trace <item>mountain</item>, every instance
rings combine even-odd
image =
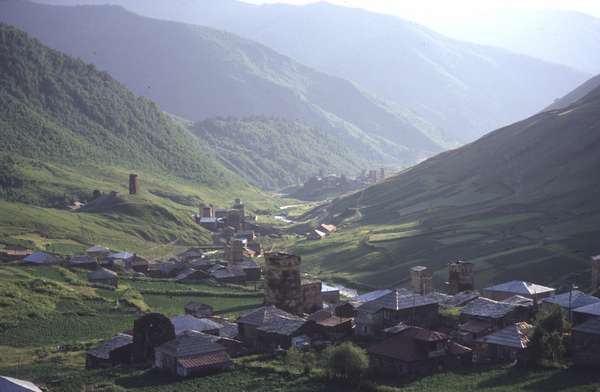
[[[363,88],[401,107],[411,109],[434,125],[448,140],[467,142],[497,128],[525,118],[545,108],[556,98],[562,96],[591,76],[587,73],[498,49],[453,40],[417,24],[394,17],[320,2],[302,6],[275,4],[259,6],[231,0],[176,1],[94,0],[45,0],[52,3],[116,3],[143,15],[209,26],[229,31],[262,43],[315,69],[353,81]]]
[[[265,207],[271,200],[220,164],[207,146],[185,128],[177,125],[151,101],[136,96],[104,72],[98,71],[95,67],[48,48],[15,28],[0,23],[0,165],[0,235],[2,242],[25,239],[34,245],[51,242],[82,246],[98,243],[134,251],[149,252],[153,244],[195,244],[210,240],[209,233],[199,228],[190,217],[201,201],[223,205],[236,195],[245,198],[250,205]],[[129,173],[138,173],[140,192],[136,195],[127,195]],[[88,205],[78,213],[70,212],[66,207],[75,201],[89,201]],[[151,256],[162,253],[157,247]],[[99,198],[94,191],[104,193]]]
[[[476,15],[473,19],[442,28],[442,32],[456,38],[481,44],[495,46],[548,61],[569,66],[574,69],[593,74],[600,74],[600,19],[579,12],[562,10],[511,10],[490,14]]]
[[[560,286],[575,283],[585,288],[589,286],[590,256],[600,253],[600,175],[600,88],[596,88],[583,98],[565,109],[544,112],[494,132],[469,145],[440,154],[382,183],[313,211],[311,215],[322,221],[338,224],[338,234],[322,242],[301,241],[296,247],[308,269],[325,277],[329,276],[373,286],[389,286],[407,284],[409,268],[416,265],[430,266],[435,272],[434,278],[439,288],[447,278],[446,262],[464,260],[474,262],[478,287],[509,280],[520,279]]]
[[[257,43],[213,29],[141,17],[116,6],[93,6],[61,7],[36,4],[25,1],[4,0],[0,4],[0,19],[23,29],[51,47],[87,61],[108,72],[136,93],[153,99],[166,111],[196,122],[217,116],[240,117],[258,115],[281,117],[302,122],[326,131],[354,155],[365,160],[407,165],[442,150],[441,143],[436,137],[436,130],[409,110],[399,109],[366,94],[349,82],[310,69]]]
[[[549,106],[546,110],[557,110],[565,108],[575,103],[587,95],[600,86],[600,75],[599,75],[590,79],[574,90],[568,94],[563,97],[556,100],[553,104]]]
[[[195,124],[192,130],[201,139],[212,147],[223,164],[232,170],[239,171],[241,175],[251,183],[263,189],[275,190],[300,183],[320,171],[342,173],[356,173],[366,166],[360,160],[344,158],[351,155],[333,138],[322,130],[309,127],[300,123],[278,118],[257,117],[241,118],[219,118],[206,120]]]

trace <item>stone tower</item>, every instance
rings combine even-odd
[[[424,295],[428,294],[432,292],[432,271],[426,267],[422,266],[416,266],[411,269],[410,274],[411,280],[411,284],[414,292],[419,294]]]
[[[473,264],[468,262],[460,261],[448,263],[449,276],[448,283],[448,290],[449,294],[456,294],[460,292],[474,290],[474,285]]]
[[[596,293],[600,287],[600,255],[598,255],[591,258],[591,263],[592,273],[591,280],[592,278],[591,287],[591,291],[592,293]]]
[[[265,304],[270,305],[274,305],[281,309],[294,314],[302,314],[303,308],[303,296],[300,269],[301,259],[299,256],[282,253],[265,253]]]
[[[129,179],[129,194],[132,195],[136,195],[137,193],[138,187],[138,183],[137,178],[138,178],[137,174],[130,174]]]
[[[230,241],[229,249],[228,247],[229,255],[229,261],[232,263],[238,263],[244,261],[244,252],[246,248],[246,240],[235,238]]]

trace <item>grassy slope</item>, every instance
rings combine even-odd
[[[107,71],[137,93],[155,100],[166,111],[196,121],[216,116],[233,116],[264,115],[298,119],[307,124],[321,128],[335,137],[356,156],[376,162],[384,161],[407,165],[443,149],[422,131],[428,127],[413,114],[394,109],[361,91],[350,82],[317,72],[254,42],[226,33],[206,28],[140,17],[117,7],[54,7],[13,0],[0,3],[0,20],[18,26],[52,47],[86,60]]]
[[[196,124],[192,130],[199,138],[214,147],[220,159],[226,167],[237,170],[251,183],[264,189],[279,189],[300,183],[323,168],[326,172],[358,174],[367,164],[359,158],[351,158],[350,151],[325,132],[299,123],[282,119],[259,117],[241,119],[223,118],[207,120]]]
[[[94,67],[49,49],[15,29],[2,25],[0,31],[0,133],[3,142],[0,146],[0,216],[0,234],[4,243],[21,239],[31,240],[41,250],[46,243],[68,244],[65,253],[97,242],[118,249],[136,250],[153,258],[170,249],[151,249],[158,244],[183,245],[209,241],[209,234],[193,224],[190,217],[201,200],[219,205],[229,204],[234,197],[241,197],[251,206],[267,208],[274,202],[220,164],[208,153],[205,145],[186,130],[173,122],[150,101],[135,96],[105,73],[97,72]],[[122,196],[116,204],[91,212],[70,213],[65,208],[72,200],[89,200],[96,189],[105,193],[114,190],[123,195],[127,193],[128,174],[138,172],[141,191],[136,197]]]
[[[468,146],[439,155],[392,179],[315,211],[314,215],[341,224],[341,230],[329,239],[319,242],[302,241],[290,246],[304,256],[306,268],[314,272],[371,286],[387,286],[408,283],[408,268],[419,264],[433,267],[438,288],[447,279],[446,262],[463,259],[475,262],[477,286],[484,287],[489,283],[512,279],[525,279],[561,286],[574,282],[585,288],[589,285],[589,257],[600,252],[597,239],[600,234],[600,214],[598,172],[600,165],[600,90],[596,90],[575,105],[564,110],[544,113],[495,132]]]

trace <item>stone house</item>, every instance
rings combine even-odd
[[[210,277],[207,272],[201,270],[197,270],[192,268],[187,268],[179,273],[175,278],[175,281],[179,283],[196,283],[204,280]]]
[[[592,318],[572,328],[572,345],[573,361],[576,366],[600,368],[600,318]]]
[[[516,322],[528,320],[528,313],[523,313],[520,306],[480,297],[468,303],[462,310],[460,314],[460,323],[458,333],[458,340],[463,344],[468,344],[481,337],[510,325]]]
[[[543,311],[550,312],[557,306],[562,308],[567,311],[580,308],[589,305],[600,302],[599,298],[587,294],[578,290],[573,290],[564,293],[545,298],[541,302],[541,308]]]
[[[86,255],[74,255],[70,257],[70,258],[67,264],[69,268],[78,268],[96,270],[99,265],[97,259],[93,257]]]
[[[393,335],[386,338],[382,341],[367,347],[369,358],[369,366],[372,372],[395,377],[407,375],[413,376],[430,374],[443,369],[454,368],[471,363],[472,350],[450,340],[446,334],[418,327],[406,326]]]
[[[185,331],[179,335],[173,340],[167,342],[155,348],[154,367],[174,376],[181,377],[186,377],[205,374],[217,371],[225,370],[231,367],[232,363],[231,359],[224,346],[216,342],[211,337],[196,331]]]
[[[321,287],[321,291],[322,301],[329,304],[337,304],[340,300],[340,291],[338,287],[328,285],[322,282]]]
[[[534,327],[530,324],[526,322],[517,322],[476,340],[474,347],[474,360],[477,362],[509,362],[517,360],[524,361],[529,360],[526,350],[534,331]]]
[[[127,334],[120,334],[106,341],[105,341],[86,353],[86,369],[103,368],[116,366],[120,364],[126,364],[131,362],[131,350],[133,342],[133,337]]]
[[[596,302],[588,305],[577,308],[572,311],[572,317],[574,325],[580,324],[588,320],[595,318],[600,318],[600,302]]]
[[[115,287],[118,287],[118,275],[116,272],[109,270],[105,268],[100,268],[95,271],[89,272],[87,276],[89,281],[94,283],[98,283]]]
[[[95,258],[96,260],[101,261],[108,258],[111,253],[110,249],[109,249],[105,247],[96,245],[96,246],[91,247],[86,250],[86,254],[91,257]]]
[[[335,314],[335,309],[331,308],[322,309],[315,312],[308,317],[308,325],[307,329],[309,335],[316,340],[321,340],[338,341],[353,335],[353,318],[349,317],[340,317]]]
[[[357,336],[368,337],[372,337],[381,333],[384,329],[395,325],[401,322],[408,324],[426,328],[434,326],[438,323],[438,302],[434,299],[410,291],[405,289],[395,289],[388,293],[374,300],[364,303],[358,307],[357,311],[355,332]]]
[[[213,307],[209,305],[193,301],[185,305],[184,310],[186,314],[191,315],[198,318],[204,318],[209,317],[213,315],[214,311]]]
[[[291,314],[279,309],[272,305],[268,305],[246,313],[237,319],[238,328],[238,338],[247,345],[253,349],[266,352],[270,352],[279,347],[286,349],[290,348],[293,342],[293,338],[303,335],[305,332],[304,328],[306,323],[305,319]]]
[[[523,281],[514,280],[483,289],[483,296],[490,299],[498,301],[502,301],[515,295],[518,295],[538,301],[542,300],[544,298],[552,296],[556,293],[555,289],[537,284]]]
[[[54,255],[46,253],[40,252],[36,252],[24,258],[23,261],[24,264],[37,266],[38,265],[53,265],[60,264],[61,260],[60,258]]]

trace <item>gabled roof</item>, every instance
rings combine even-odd
[[[598,335],[600,335],[600,318],[595,317],[588,320],[572,328],[573,331],[589,334]]]
[[[568,292],[548,297],[542,300],[542,302],[551,303],[562,307],[567,309],[571,306],[571,309],[575,309],[595,303],[600,302],[600,299],[577,290],[573,290],[572,292]]]
[[[93,349],[88,351],[87,354],[101,359],[109,359],[111,352],[117,349],[133,343],[133,337],[127,334],[120,334],[108,340],[103,342],[97,346]]]
[[[238,317],[237,324],[247,324],[255,326],[263,332],[276,333],[284,335],[289,335],[295,332],[306,323],[306,320],[302,318],[286,312],[272,305],[267,305]]]
[[[42,390],[32,383],[28,381],[21,380],[9,377],[0,376],[0,391],[5,392],[42,392]]]
[[[339,292],[339,288],[335,286],[328,285],[322,282],[321,288],[321,292]]]
[[[133,258],[135,255],[131,253],[127,252],[122,252],[118,253],[114,253],[110,255],[111,260],[112,259],[127,260]]]
[[[351,301],[354,302],[367,302],[372,301],[392,292],[392,290],[390,289],[380,289],[382,290],[377,290],[360,295],[352,298]]]
[[[99,269],[88,273],[88,279],[92,280],[96,280],[113,279],[118,277],[118,275],[116,272],[109,270],[105,268],[101,268]]]
[[[447,340],[447,336],[438,332],[426,330],[418,327],[408,327],[399,333],[369,347],[367,350],[370,354],[385,356],[407,362],[414,362],[429,359],[429,353],[419,341],[434,341]],[[430,338],[433,340],[428,340]]]
[[[372,313],[377,312],[382,309],[391,310],[395,311],[417,307],[437,304],[436,300],[432,298],[411,292],[411,291],[404,289],[394,289],[389,293],[375,300],[365,303],[359,307],[359,311],[363,311]]]
[[[215,330],[221,329],[222,325],[211,320],[206,318],[197,318],[191,315],[183,315],[179,316],[175,316],[170,319],[174,327],[176,335],[186,331],[190,330],[200,332]]]
[[[519,295],[515,295],[508,298],[502,300],[502,302],[511,304],[519,306],[529,307],[534,305],[534,301],[530,298],[524,297]]]
[[[491,334],[478,339],[477,341],[488,344],[493,344],[508,347],[519,349],[526,349],[529,343],[530,338],[533,333],[534,329],[532,325],[525,322],[518,322]]]
[[[464,306],[468,303],[480,297],[480,293],[477,291],[462,291],[450,297],[452,298],[439,305],[450,307],[459,307]]]
[[[352,318],[343,318],[335,315],[334,309],[330,307],[331,308],[322,309],[315,312],[311,314],[308,318],[309,321],[313,321],[317,324],[326,327],[332,327],[340,325],[348,322],[352,320]]]
[[[600,316],[600,302],[596,302],[596,303],[591,304],[581,307],[574,309],[573,312],[585,314],[595,316]]]
[[[462,331],[471,333],[478,334],[490,328],[492,324],[488,321],[476,319],[471,319],[459,326],[459,330]]]
[[[522,295],[531,295],[555,291],[555,289],[533,283],[522,281],[514,280],[486,288],[483,290],[492,291],[507,292]]]
[[[188,357],[221,351],[225,351],[225,347],[215,342],[215,338],[196,331],[184,331],[174,339],[159,346],[154,350],[157,350],[175,357]]]
[[[461,315],[495,319],[503,318],[516,308],[516,305],[500,302],[481,297],[472,301],[465,306],[461,312]]]
[[[86,250],[86,253],[104,253],[109,254],[111,250],[105,247],[96,245],[96,246],[91,247]]]
[[[54,264],[59,262],[60,260],[56,256],[49,254],[41,252],[36,252],[28,256],[23,259],[23,262],[27,263],[38,264]]]

